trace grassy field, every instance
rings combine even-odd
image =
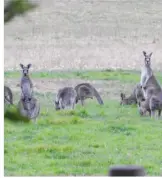
[[[103,95],[104,101],[104,106],[100,106],[95,100],[87,100],[84,108],[79,103],[74,111],[60,111],[56,112],[53,106],[53,93],[49,92],[45,94],[36,92],[36,97],[40,100],[41,106],[41,110],[39,118],[36,123],[31,122],[27,123],[21,122],[14,122],[6,118],[4,125],[4,132],[5,136],[4,141],[4,159],[5,163],[4,166],[5,176],[43,176],[66,175],[107,175],[109,166],[119,164],[135,164],[144,166],[147,175],[160,175],[162,171],[162,156],[161,128],[162,120],[154,120],[147,117],[140,117],[136,106],[119,106],[119,100],[113,99],[109,99],[109,96]],[[108,71],[64,72],[66,73],[59,72],[55,74],[53,73],[41,72],[33,73],[31,77],[40,79],[45,78],[81,78],[101,80],[109,79],[128,83],[133,81],[135,83],[139,80],[139,76],[138,72],[122,71]],[[12,77],[14,78],[18,78],[18,72],[5,72],[5,80]],[[19,93],[14,92],[15,97],[17,102]],[[157,74],[159,79],[161,74]]]
[[[32,72],[31,75],[32,78],[42,78],[40,79],[47,78],[52,79],[54,78],[59,79],[57,78],[70,79],[78,79],[97,80],[117,80],[123,82],[139,82],[140,74],[140,72],[138,71],[126,70],[111,70],[107,69],[109,70],[95,70],[73,71],[50,71],[52,72],[46,71]],[[20,71],[5,71],[4,76],[7,78],[20,78],[21,75]],[[156,72],[155,74],[157,78],[161,83],[162,81],[162,73],[160,72]]]

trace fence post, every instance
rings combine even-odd
[[[134,165],[119,165],[115,166],[111,166],[109,169],[109,176],[145,176],[145,171],[143,167]]]

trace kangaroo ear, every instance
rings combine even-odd
[[[149,55],[150,58],[152,55],[152,51]]]
[[[23,70],[24,66],[24,65],[20,63],[20,66]]]
[[[33,65],[31,64],[29,64],[27,65],[28,69]]]
[[[146,52],[144,51],[143,50],[143,55],[146,56]]]

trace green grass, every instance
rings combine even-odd
[[[145,169],[148,175],[159,175],[162,167],[162,156],[161,128],[162,120],[155,121],[147,117],[140,118],[136,106],[131,106],[121,107],[117,101],[106,101],[103,107],[99,106],[95,101],[87,101],[85,109],[78,104],[75,111],[60,111],[56,112],[51,106],[47,112],[46,107],[42,108],[39,119],[36,124],[32,122],[27,123],[23,122],[15,122],[5,119],[4,158],[5,162],[4,166],[5,176],[35,176],[74,175],[107,175],[108,166],[119,164],[135,164],[144,166]]]
[[[41,112],[37,123],[31,122],[26,122],[12,119],[15,116],[10,113],[6,115],[4,125],[4,168],[5,176],[39,176],[74,175],[80,176],[85,175],[99,175],[103,176],[108,174],[108,168],[113,165],[124,164],[135,164],[143,166],[145,168],[147,175],[153,176],[151,175],[157,176],[161,174],[162,164],[162,153],[161,130],[162,120],[154,120],[147,117],[140,117],[136,106],[127,106],[123,107],[119,105],[119,101],[111,100],[107,97],[104,97],[104,105],[102,106],[98,105],[96,100],[87,100],[84,108],[79,103],[74,111],[55,111],[53,104],[53,93],[48,92],[46,95],[39,93],[35,93],[41,104]],[[66,78],[75,78],[83,76],[90,77],[87,79],[107,79],[125,81],[130,82],[139,79],[139,75],[137,72],[121,71],[87,71],[83,72],[78,72],[77,76],[75,72],[55,73],[42,72],[32,73],[32,78],[55,78],[59,77]],[[5,78],[19,77],[18,72],[5,72]],[[14,93],[16,99],[15,104],[18,100],[19,93]]]
[[[48,72],[44,71],[36,72],[31,72],[31,77],[34,78],[55,78],[74,79],[74,78],[78,79],[97,80],[119,80],[123,82],[138,82],[140,77],[140,72],[136,71],[114,70],[104,70],[96,71],[90,70],[92,71],[54,71]],[[5,71],[4,75],[6,79],[7,78],[20,78],[21,76],[21,75],[20,71]],[[162,75],[159,71],[158,73],[155,73],[159,81],[162,82]]]

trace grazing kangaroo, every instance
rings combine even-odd
[[[87,83],[80,83],[82,84],[78,84],[75,88],[77,94],[76,101],[77,104],[80,99],[81,101],[82,107],[84,104],[84,100],[88,98],[94,99],[92,98],[95,97],[96,97],[97,100],[100,105],[103,105],[104,104],[102,99],[98,92],[91,84]]]
[[[38,117],[40,110],[40,105],[37,99],[33,97],[32,98],[26,97],[21,97],[19,103],[18,102],[18,107],[19,113],[23,116],[27,117],[27,118],[36,120],[37,116]]]
[[[146,83],[146,86],[144,88],[146,95],[146,100],[150,101],[149,102],[149,107],[151,111],[151,117],[154,117],[155,113],[155,112],[157,109],[159,113],[159,117],[161,115],[162,105],[162,90],[160,86],[158,85],[147,85]]]
[[[155,96],[154,94],[149,98],[144,101],[140,102],[139,101],[138,108],[141,115],[145,115],[148,110],[150,116],[153,117],[155,116],[155,112],[157,109],[158,113],[159,118],[160,117],[162,109],[162,92],[157,93]]]
[[[146,115],[147,112],[149,112],[149,116],[151,116],[151,112],[149,103],[149,99],[148,99],[144,101],[139,101],[138,104],[138,109],[141,116]]]
[[[140,83],[138,83],[135,88],[134,91],[134,92],[136,99],[137,103],[141,101],[144,101],[145,100],[143,91],[141,87]]]
[[[138,101],[140,101],[144,100],[144,97],[143,92],[141,88],[140,84],[138,84],[134,87],[133,91],[129,97],[126,97],[124,93],[121,93],[120,96],[121,98],[120,105],[128,105],[137,104]]]
[[[151,111],[151,117],[154,117],[155,113],[155,112],[157,109],[159,113],[159,117],[161,115],[162,103],[162,90],[160,85],[156,79],[154,75],[152,75],[147,81],[143,87],[143,88],[145,95],[146,100],[149,101],[149,107]]]
[[[121,98],[120,105],[130,105],[138,103],[137,102],[135,95],[132,94],[128,97],[126,97],[124,93],[121,93],[120,96]]]
[[[144,95],[145,99],[152,97],[150,96],[157,93],[159,93],[161,91],[161,87],[157,80],[156,79],[154,75],[152,75],[147,81],[145,85],[143,87]]]
[[[4,103],[13,105],[13,96],[12,92],[10,88],[6,86],[4,86]]]
[[[147,81],[153,74],[153,72],[151,68],[151,58],[152,54],[151,52],[148,56],[144,50],[143,53],[143,54],[145,58],[144,61],[144,66],[141,72],[141,78],[140,83],[142,88],[146,83]]]
[[[31,79],[30,81],[29,73],[29,69],[31,66],[31,64],[28,64],[26,67],[22,64],[20,64],[20,66],[22,69],[23,77],[22,75],[20,86],[21,84],[22,95],[24,98],[27,97],[31,98],[33,93],[33,85]]]
[[[161,116],[162,106],[162,91],[158,93],[157,93],[152,96],[151,95],[149,106],[150,104],[151,116],[152,117],[156,116],[155,115],[155,112],[157,109],[159,118]]]
[[[65,109],[74,109],[75,104],[76,102],[76,98],[77,94],[75,90],[71,87],[65,87],[61,89],[59,89],[58,94],[57,93],[54,103],[55,101],[55,108],[56,110]]]

